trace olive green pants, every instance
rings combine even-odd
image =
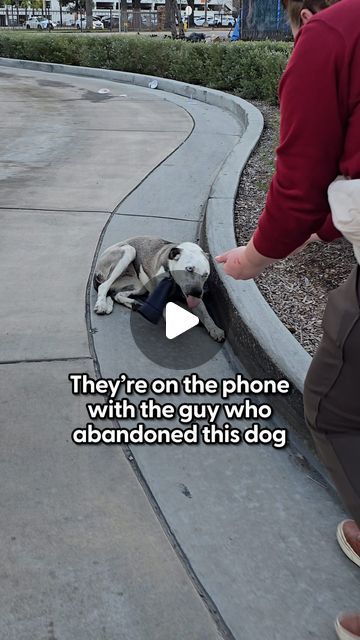
[[[319,454],[332,476],[339,493],[352,516],[360,527],[360,274],[360,267],[355,267],[346,282],[330,293],[323,320],[323,337],[311,364],[305,381],[304,396],[304,410],[306,423],[311,432]]]

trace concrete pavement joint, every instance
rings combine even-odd
[[[198,219],[185,219],[177,217],[165,216],[158,216],[145,213],[137,214],[139,213],[123,213],[119,211],[115,211],[115,215],[123,217],[134,217],[149,218],[153,219],[174,220],[180,220],[183,222],[194,222],[198,223]]]
[[[98,213],[110,215],[111,211],[107,210],[98,210],[76,209],[63,209],[45,208],[23,207],[0,206],[0,210],[7,210],[23,212],[32,212],[32,211],[49,213],[53,212],[60,213]]]
[[[133,128],[129,127],[125,128],[103,128],[105,127],[97,128],[90,127],[86,128],[78,127],[77,126],[76,131],[91,131],[114,132],[120,132],[143,133],[186,133],[186,130],[181,129],[157,129]]]
[[[161,129],[147,129],[143,128],[139,129],[128,128],[107,128],[103,127],[99,128],[89,127],[85,128],[81,127],[77,127],[76,130],[78,132],[98,131],[103,132],[120,132],[143,133],[176,133],[174,134],[182,133],[186,133],[186,131],[182,129]],[[47,131],[51,132],[51,128],[33,126],[32,129],[34,131],[38,131],[37,130],[42,132]],[[21,130],[22,128],[18,126],[14,126],[2,127],[0,125],[0,129],[11,130]],[[0,161],[0,162],[5,163],[9,163],[13,161]],[[222,134],[225,135],[232,135],[230,134]]]
[[[45,358],[25,359],[0,361],[0,366],[4,365],[8,365],[28,363],[38,363],[49,362],[47,363],[56,362],[68,362],[75,361],[92,360],[92,356],[84,355],[82,356],[77,356],[58,358]]]

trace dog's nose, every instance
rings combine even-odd
[[[202,294],[202,289],[198,288],[192,288],[188,295],[190,295],[196,298],[201,298]]]

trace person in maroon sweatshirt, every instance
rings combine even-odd
[[[277,152],[276,169],[257,228],[248,244],[231,250],[215,259],[223,265],[225,273],[236,279],[248,279],[256,277],[270,264],[289,255],[311,241],[330,242],[341,235],[333,225],[327,194],[328,187],[339,175],[349,178],[360,178],[360,0],[342,0],[328,7],[332,0],[285,0],[296,45],[280,82],[280,142]],[[306,377],[304,393],[305,419],[321,456],[332,475],[338,490],[354,519],[342,522],[338,528],[337,535],[340,546],[350,559],[360,567],[360,285],[359,266],[356,266],[346,282],[330,294],[323,321],[324,334]],[[360,638],[360,613],[340,616],[335,624],[340,639]]]

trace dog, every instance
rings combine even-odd
[[[210,316],[202,299],[204,292],[204,286],[210,274],[210,265],[208,257],[197,244],[190,242],[185,242],[178,244],[159,238],[150,236],[138,236],[127,239],[111,246],[103,252],[96,264],[93,281],[94,286],[98,293],[97,300],[93,311],[98,314],[110,314],[113,309],[114,301],[136,312],[140,305],[136,297],[152,292],[158,283],[164,278],[172,278],[178,287],[188,307],[200,320],[211,337],[218,342],[223,342],[225,338],[223,330],[217,326]]]

